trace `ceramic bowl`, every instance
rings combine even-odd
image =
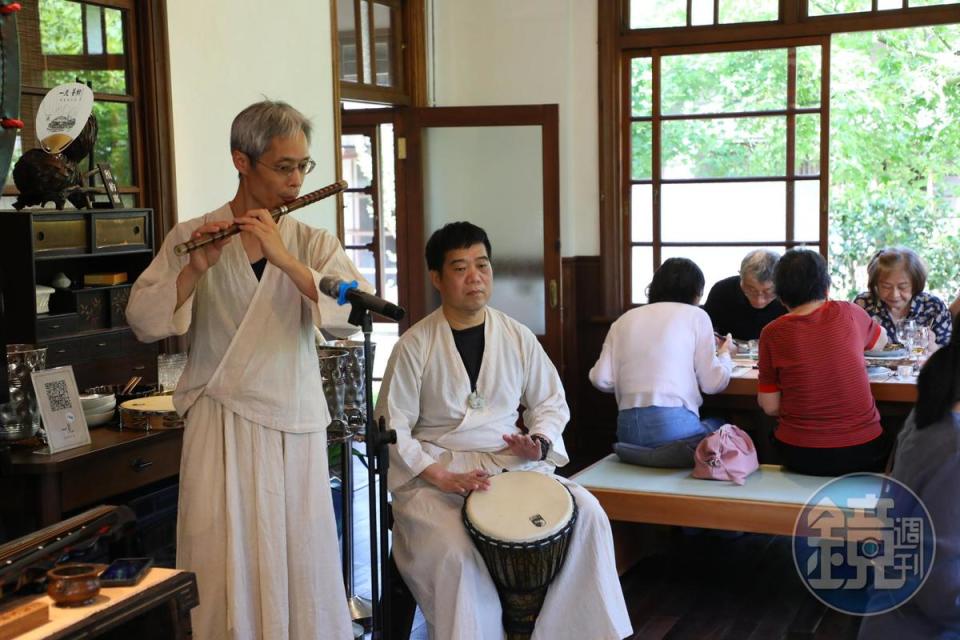
[[[115,394],[86,394],[80,396],[81,405],[85,413],[101,413],[106,411],[115,407],[117,402]]]
[[[47,572],[47,594],[57,605],[65,607],[74,606],[80,606],[90,603],[98,594],[100,590],[99,572],[104,568],[100,565],[89,563],[72,563],[57,566]]]
[[[89,413],[85,412],[84,416],[88,427],[100,426],[109,422],[115,417],[115,408],[112,408],[107,411],[95,413]]]

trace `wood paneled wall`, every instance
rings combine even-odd
[[[599,392],[589,382],[588,373],[599,355],[603,342],[612,320],[603,316],[602,258],[597,256],[564,257],[562,264],[563,361],[561,372],[571,412],[571,420],[564,435],[572,462],[561,471],[566,475],[573,473],[611,452],[611,446],[615,439],[617,407],[613,395]]]

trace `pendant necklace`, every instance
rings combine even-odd
[[[478,394],[476,390],[473,390],[467,398],[467,404],[469,408],[476,410],[483,409],[486,403],[483,397]]]

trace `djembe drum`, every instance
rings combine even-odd
[[[496,586],[502,606],[502,617],[508,640],[528,639],[532,633],[549,586],[563,564],[578,514],[577,506],[569,489],[553,477],[538,472],[514,471],[491,477],[489,490],[470,493],[464,504],[462,516],[466,528],[481,555]]]

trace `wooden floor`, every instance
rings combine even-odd
[[[651,640],[710,639],[750,640],[783,639],[838,640],[856,638],[860,619],[828,610],[809,594],[794,569],[790,538],[750,533],[734,537],[729,534],[709,531],[696,533],[675,528],[670,530],[668,543],[662,552],[642,562],[621,578],[635,637]]]
[[[636,639],[654,640],[852,640],[856,638],[860,619],[827,609],[812,597],[803,585],[793,566],[790,538],[755,534],[739,535],[708,531],[695,531],[671,528],[665,530],[664,542],[659,552],[645,559],[622,577],[621,581]],[[356,466],[357,485],[355,493],[355,592],[368,597],[370,593],[368,513],[365,467]],[[428,640],[426,625],[418,610],[410,640]]]

